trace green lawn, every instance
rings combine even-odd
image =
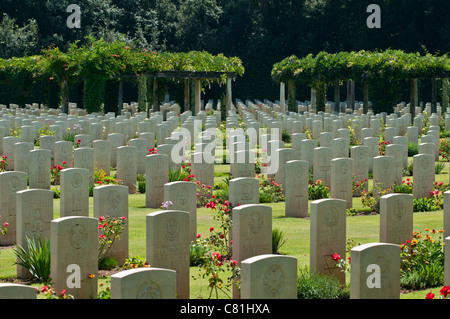
[[[287,239],[285,245],[281,248],[280,252],[297,258],[299,265],[309,265],[309,219],[289,218],[284,217],[284,202],[269,204],[273,210],[272,227],[283,231]],[[146,257],[145,240],[146,236],[145,219],[146,215],[158,210],[145,208],[145,194],[129,195],[129,255]],[[379,215],[347,217],[347,238],[361,244],[379,241]],[[414,213],[414,231],[422,231],[426,228],[443,229],[443,211],[422,213]],[[16,268],[14,264],[15,258],[12,249],[1,249],[0,254],[0,278],[11,277],[16,277]],[[212,210],[201,207],[198,211],[198,234],[208,234],[211,226],[218,226],[217,222],[213,220]],[[207,298],[209,293],[206,281],[198,279],[191,279],[191,298]],[[226,176],[230,165],[216,165],[216,179],[221,180]],[[430,289],[400,296],[405,299],[410,298],[424,299],[426,294]],[[448,184],[448,167],[445,172],[437,176],[436,180]],[[54,199],[54,217],[59,218],[59,199]],[[360,198],[353,198],[354,208],[362,208]],[[90,213],[93,217],[93,199],[90,197]],[[191,267],[191,275],[197,275],[197,267]],[[433,288],[434,293],[438,292],[440,288]]]

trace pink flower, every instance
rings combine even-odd
[[[106,219],[105,218],[104,216],[100,216],[99,219],[100,222],[102,222]]]

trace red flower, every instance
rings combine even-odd
[[[106,219],[105,218],[104,216],[100,216],[99,219],[100,222],[102,222]]]
[[[435,296],[432,292],[431,290],[426,296],[425,300],[426,299],[434,299]]]
[[[214,227],[211,227],[209,230],[211,233],[214,229]]]
[[[450,286],[445,286],[440,290],[440,294],[445,298],[450,294]]]
[[[338,254],[336,253],[332,255],[331,258],[336,261],[339,261],[341,258],[342,257]]]
[[[201,234],[199,234],[201,233],[197,234],[197,239],[201,237]]]
[[[63,166],[64,165],[68,163],[65,161],[62,162]]]

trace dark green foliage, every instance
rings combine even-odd
[[[115,268],[118,267],[118,263],[116,259],[109,257],[105,257],[99,261],[98,268],[101,270],[110,270]]]

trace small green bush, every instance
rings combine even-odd
[[[330,198],[331,194],[329,189],[322,181],[318,180],[314,183],[310,183],[308,186],[309,200],[316,200],[326,198]]]
[[[128,269],[139,268],[149,266],[144,257],[138,256],[134,256],[125,260],[124,265],[123,263],[122,268],[127,270]]]
[[[60,198],[60,189],[54,188],[52,190],[53,194],[53,198],[56,199]]]
[[[272,234],[272,253],[275,254],[280,253],[279,251],[281,247],[285,244],[287,240],[282,230],[277,229],[273,229]]]
[[[437,211],[441,208],[440,207],[433,196],[432,198],[414,198],[413,201],[413,211],[416,212],[424,212]]]
[[[329,276],[315,272],[310,273],[309,267],[300,267],[299,270],[297,282],[297,293],[298,299],[348,299],[349,295],[348,288],[342,288],[340,282],[335,277]]]
[[[265,192],[260,192],[259,195],[259,202],[262,203],[271,203],[272,201],[272,196],[269,194]]]
[[[36,239],[32,238],[26,237],[26,241],[27,245],[26,248],[16,244],[13,250],[15,254],[19,261],[16,262],[16,264],[21,265],[31,273],[31,275],[40,281],[46,283],[50,281],[51,260],[50,241],[49,239],[43,239],[38,235]]]
[[[145,194],[146,188],[146,182],[145,180],[143,181],[137,181],[138,191],[141,194]]]
[[[198,266],[204,263],[204,259],[206,254],[209,250],[207,246],[198,241],[196,242],[192,242],[190,245],[190,266]]]
[[[179,169],[169,169],[169,175],[168,182],[184,181],[184,180],[188,178],[189,174],[189,173]]]
[[[118,263],[116,259],[110,257],[106,257],[102,259],[101,259],[98,264],[98,268],[101,270],[110,270],[115,268],[118,267]]]
[[[228,187],[227,189],[223,189],[215,191],[214,194],[216,198],[216,201],[220,203],[224,203],[224,202],[229,200],[229,192]]]
[[[445,163],[441,162],[437,162],[435,165],[435,174],[440,174],[445,168]]]
[[[419,148],[417,143],[411,142],[409,143],[408,144],[408,157],[411,157],[415,155],[419,154]]]

